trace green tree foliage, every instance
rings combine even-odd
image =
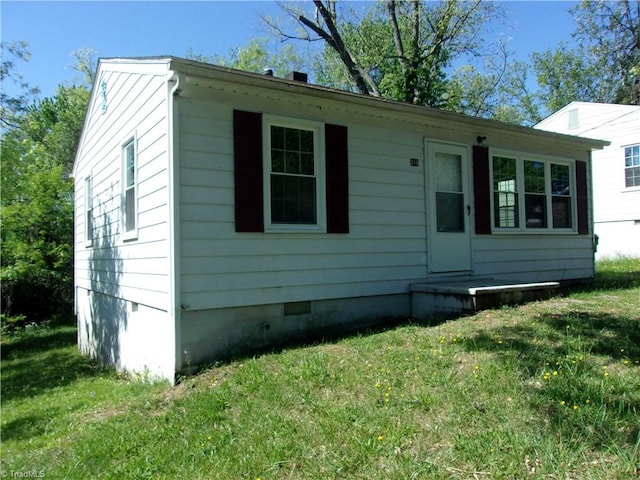
[[[308,67],[306,58],[291,44],[279,45],[277,49],[271,45],[268,38],[252,38],[246,46],[233,49],[225,56],[216,55],[210,56],[195,53],[190,50],[186,53],[188,59],[224,66],[254,73],[263,73],[266,68],[271,68],[276,76],[284,77],[290,71],[305,71]]]
[[[570,9],[576,22],[576,28],[573,34],[577,46],[571,47],[563,42],[554,49],[533,53],[530,64],[517,64],[510,68],[508,78],[501,87],[500,95],[503,107],[501,113],[506,119],[525,124],[534,124],[573,101],[627,104],[640,104],[640,2],[627,0],[611,1],[585,1]],[[532,90],[530,86],[533,78],[538,87]]]
[[[8,127],[15,126],[16,117],[22,114],[39,93],[38,89],[30,86],[24,79],[18,70],[18,62],[25,62],[29,60],[30,56],[26,42],[1,42],[2,60],[0,64],[0,82],[3,86],[0,90],[0,128],[4,129]],[[5,92],[7,84],[12,84],[18,88],[19,93],[16,95],[11,95]]]
[[[585,0],[571,10],[578,25],[574,35],[580,46],[578,52],[586,57],[590,66],[597,67],[601,86],[599,90],[600,100],[623,104],[640,104],[640,3],[636,0],[599,1]]]
[[[0,280],[2,284],[2,313],[4,317],[23,316],[30,322],[36,322],[56,313],[70,311],[72,299],[73,239],[73,184],[69,176],[88,101],[89,92],[85,86],[59,86],[55,96],[31,103],[14,110],[12,120],[2,129],[1,174],[1,204],[2,238]]]
[[[505,44],[501,44],[494,54],[484,56],[484,63],[480,67],[470,64],[463,64],[452,73],[445,83],[445,92],[444,96],[445,102],[441,107],[448,110],[469,115],[490,118],[497,118],[503,106],[500,97],[500,91],[505,81],[508,77],[507,70],[512,67],[508,64],[508,54]]]
[[[280,23],[270,21],[269,25],[282,37],[292,39],[321,40],[326,44],[316,64],[316,79],[319,83],[342,89],[354,90],[366,95],[380,96],[406,102],[458,111],[474,110],[483,111],[481,106],[464,104],[471,98],[461,94],[460,85],[469,80],[476,86],[475,97],[487,98],[479,91],[494,89],[496,79],[501,76],[480,75],[476,69],[468,68],[460,73],[458,84],[451,85],[451,68],[456,65],[470,65],[482,57],[500,52],[485,40],[488,36],[487,25],[499,15],[498,6],[492,2],[447,0],[442,2],[424,2],[417,0],[401,2],[391,0],[366,6],[360,16],[350,7],[338,8],[335,1],[314,0],[315,12],[312,16],[298,7],[282,4],[291,16],[301,25],[296,33],[287,33]]]

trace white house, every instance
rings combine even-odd
[[[607,142],[540,131],[311,85],[299,81],[252,74],[172,57],[157,58],[100,60],[75,163],[75,300],[81,351],[121,369],[173,380],[177,371],[239,351],[261,347],[311,333],[374,323],[387,318],[412,316],[412,284],[489,276],[504,282],[576,281],[594,277],[589,155]]]
[[[598,238],[596,258],[612,257],[620,255],[640,257],[640,106],[578,102],[572,102],[539,123],[534,128],[579,136],[603,139],[610,142],[609,146],[593,154],[592,161],[594,223],[594,230]]]

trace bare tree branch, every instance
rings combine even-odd
[[[298,19],[324,38],[331,47],[337,52],[350,74],[360,92],[365,95],[381,96],[376,84],[367,71],[360,67],[345,44],[337,28],[335,21],[335,17],[325,6],[321,0],[315,0],[313,2],[321,16],[328,30],[328,32],[323,29],[317,24],[313,26],[311,22],[301,15]],[[335,13],[335,1],[329,0],[329,6]]]
[[[397,56],[400,62],[403,74],[406,74],[407,64],[399,26],[398,23],[396,13],[396,0],[388,0],[387,5],[388,11],[391,23],[394,43],[396,48]]]

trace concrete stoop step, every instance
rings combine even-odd
[[[449,277],[411,285],[411,299],[412,317],[417,318],[423,318],[435,315],[451,315],[461,313],[470,313],[503,305],[511,305],[533,300],[548,298],[560,287],[559,282],[545,282],[525,283],[513,281],[497,280],[487,277]]]

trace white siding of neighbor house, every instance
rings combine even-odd
[[[611,145],[592,154],[592,172],[594,196],[594,228],[599,240],[596,258],[600,258],[622,254],[640,257],[640,187],[625,188],[624,146],[640,144],[640,107],[636,106],[579,102],[573,102],[538,124],[535,128],[610,141]],[[572,116],[571,126],[569,120]]]
[[[166,66],[158,65],[126,71],[119,65],[106,62],[100,65],[74,167],[75,191],[75,278],[80,348],[84,352],[127,369],[149,370],[152,375],[166,376],[167,371],[173,372],[174,357],[169,358],[170,366],[163,366],[162,352],[147,358],[136,353],[142,343],[152,342],[160,348],[173,348],[174,325],[165,325],[168,319],[170,285],[169,224],[168,130],[169,126],[167,100],[168,94]],[[122,210],[122,145],[133,136],[136,140],[137,170],[137,238],[132,240],[123,239]],[[91,246],[86,243],[84,178],[92,177],[92,189],[94,232]],[[106,84],[107,108],[103,111],[102,82]],[[156,328],[141,328],[142,323],[152,325],[155,318]],[[105,348],[107,338],[111,345]]]

